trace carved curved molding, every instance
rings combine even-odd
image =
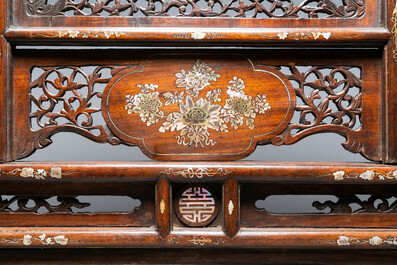
[[[223,0],[212,1],[206,0],[204,4],[200,4],[196,1],[186,0],[176,0],[172,1],[158,0],[147,0],[145,5],[139,6],[136,0],[127,0],[123,2],[116,0],[101,0],[93,2],[89,0],[73,1],[75,0],[59,0],[51,5],[48,0],[26,0],[27,14],[33,16],[111,16],[132,17],[147,16],[145,17],[168,16],[197,17],[227,17],[262,18],[361,18],[365,13],[365,0],[342,0],[342,4],[334,0],[303,0],[300,4],[296,4],[291,0],[266,0],[245,2],[234,0],[227,1]]]

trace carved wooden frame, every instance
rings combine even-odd
[[[153,12],[144,17],[118,16],[107,17],[78,15],[74,17],[52,14],[54,8],[62,10],[61,6],[45,9],[46,1],[20,0],[0,1],[1,56],[0,123],[0,194],[20,196],[99,194],[144,194],[146,205],[128,215],[119,214],[76,216],[54,213],[52,219],[30,213],[0,213],[0,243],[0,247],[18,247],[49,248],[56,247],[225,248],[313,248],[339,249],[350,248],[396,248],[397,236],[394,208],[389,204],[386,211],[367,207],[371,213],[348,213],[344,207],[351,196],[364,190],[381,197],[394,196],[393,189],[397,184],[397,154],[396,39],[397,7],[394,1],[360,0],[347,0],[342,2],[360,8],[359,12],[324,18],[292,19],[293,13],[283,18],[209,17],[220,16],[209,9],[200,9],[194,14],[175,17],[155,16]],[[88,163],[84,162],[32,163],[14,161],[50,144],[52,134],[62,131],[77,132],[98,142],[116,144],[139,144],[117,138],[112,131],[102,127],[100,137],[92,137],[87,129],[93,124],[88,122],[86,128],[75,126],[53,127],[37,133],[31,130],[29,117],[41,115],[31,113],[30,102],[39,102],[38,98],[29,95],[31,88],[37,85],[30,77],[31,68],[78,67],[89,65],[117,67],[122,71],[144,59],[131,53],[125,60],[122,55],[112,56],[111,52],[103,52],[101,58],[79,52],[72,56],[66,51],[36,51],[15,48],[20,45],[97,45],[133,46],[158,45],[151,53],[164,53],[167,46],[187,46],[204,48],[210,54],[215,44],[225,47],[226,53],[233,53],[232,45],[246,47],[248,57],[253,54],[257,56],[259,65],[278,71],[282,65],[293,72],[284,79],[304,83],[304,74],[298,70],[297,66],[312,66],[311,70],[315,73],[326,67],[342,72],[354,67],[360,68],[362,77],[348,76],[348,81],[361,89],[359,95],[350,99],[354,103],[350,109],[363,127],[352,129],[335,113],[332,125],[321,124],[319,129],[310,127],[310,122],[301,116],[300,135],[295,137],[288,132],[297,128],[290,124],[271,139],[259,139],[257,144],[291,144],[308,135],[306,125],[312,133],[333,131],[347,138],[344,147],[350,151],[360,153],[376,163],[286,163],[221,161],[243,158],[237,154],[230,159],[219,154],[214,162],[205,157],[198,163],[180,156],[173,159],[186,161]],[[278,216],[257,211],[252,204],[255,191],[267,194],[275,184],[280,185],[283,194],[308,194],[307,189],[319,186],[331,190],[341,198],[340,206],[335,206],[335,213],[320,217],[313,215]],[[219,214],[210,225],[200,228],[186,227],[176,221],[173,204],[176,188],[187,183],[216,186],[219,192]],[[299,46],[303,52],[292,55],[296,64],[290,64],[291,57],[283,55],[281,51],[260,51],[260,47],[282,46],[287,51],[299,51],[295,45]],[[328,114],[328,102],[323,102],[317,113]],[[348,47],[357,53],[335,50],[339,47]],[[63,218],[70,221],[69,227],[58,225]],[[314,102],[315,94],[299,96]],[[27,3],[38,3],[26,13]],[[299,86],[293,88],[296,96],[303,91]],[[171,5],[184,6],[183,1],[174,1]],[[297,190],[290,187],[295,184],[300,187],[310,186]],[[300,107],[299,111],[306,112],[308,107]],[[95,111],[88,106],[83,112]],[[20,221],[21,216],[28,217],[24,222]],[[354,226],[348,224],[348,220],[354,220]],[[116,8],[109,11],[118,14]],[[81,226],[88,219],[88,225]]]

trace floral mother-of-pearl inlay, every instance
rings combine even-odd
[[[350,237],[342,235],[336,240],[330,242],[335,243],[340,246],[348,246],[356,244],[368,244],[374,246],[379,246],[383,244],[392,245],[397,246],[397,237],[393,237],[389,235],[387,238],[382,238],[379,236],[374,236],[368,239],[358,239],[354,237]]]
[[[154,84],[136,84],[140,89],[141,93],[133,95],[127,94],[125,108],[128,114],[139,114],[142,122],[149,126],[157,123],[161,120],[166,119],[159,128],[160,133],[175,132],[179,132],[179,135],[175,135],[178,145],[200,147],[217,144],[210,136],[212,130],[228,133],[230,126],[236,130],[243,126],[247,126],[252,131],[255,127],[255,119],[258,114],[264,114],[272,107],[267,101],[266,94],[259,94],[254,97],[246,94],[245,89],[246,88],[244,80],[236,76],[230,81],[226,91],[228,97],[223,104],[221,99],[222,89],[215,89],[207,92],[205,96],[199,95],[203,89],[215,82],[221,77],[215,70],[204,62],[197,60],[191,69],[187,71],[183,69],[178,73],[174,74],[177,78],[175,82],[178,88],[186,89],[182,91],[169,91],[162,93],[157,92],[158,85]],[[161,107],[174,104],[179,104],[179,111],[165,114]],[[164,98],[165,102],[162,102],[160,95]]]
[[[325,173],[327,174],[320,175],[320,177],[325,176],[333,176],[335,180],[340,181],[344,180],[345,179],[354,179],[373,180],[377,179],[380,180],[388,180],[397,179],[397,170],[391,171],[387,173],[383,174],[373,170],[366,170],[361,173],[356,172],[346,173],[346,172],[342,170],[338,170],[338,171],[331,173]]]
[[[17,168],[10,171],[1,171],[1,168],[0,171],[0,176],[4,174],[5,175],[14,175],[19,174],[20,177],[27,178],[33,178],[39,180],[45,179],[49,177],[57,179],[61,179],[63,175],[69,175],[74,173],[78,171],[72,170],[67,172],[63,172],[61,167],[53,167],[48,171],[44,169],[35,169],[31,167],[24,167],[22,168]]]
[[[277,37],[281,40],[287,39],[291,38],[295,40],[308,39],[312,37],[313,38],[316,40],[320,39],[320,37],[322,37],[326,40],[328,40],[332,35],[332,33],[330,32],[300,32],[296,33],[288,32],[281,32],[277,34]]]
[[[61,235],[46,237],[48,236],[44,233],[36,237],[29,234],[25,234],[22,238],[14,238],[8,239],[0,238],[0,242],[4,242],[12,244],[17,244],[22,242],[22,244],[26,246],[30,246],[33,242],[38,241],[43,245],[57,245],[55,244],[62,245],[67,245],[70,240],[65,235]]]

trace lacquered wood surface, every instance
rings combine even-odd
[[[177,262],[180,264],[192,264],[195,260],[203,264],[254,264],[259,262],[263,264],[348,264],[356,265],[367,264],[392,264],[395,260],[397,255],[395,250],[356,250],[352,249],[346,250],[311,250],[295,249],[247,250],[207,249],[203,250],[193,249],[105,249],[23,249],[16,250],[7,249],[0,250],[0,254],[3,264],[50,264],[86,264],[96,264],[100,265],[107,264],[174,264]]]
[[[395,249],[397,240],[395,190],[397,182],[395,118],[396,114],[395,49],[396,6],[394,1],[356,0],[342,1],[342,5],[353,4],[351,13],[343,7],[329,11],[336,17],[318,17],[312,12],[309,19],[299,14],[261,19],[244,17],[215,17],[211,6],[207,11],[197,7],[193,13],[177,17],[165,17],[167,9],[157,17],[150,6],[142,17],[120,15],[116,12],[109,17],[92,10],[76,10],[75,14],[65,14],[62,5],[51,11],[33,7],[22,0],[0,2],[1,56],[0,79],[3,84],[0,94],[0,162],[0,235],[0,247],[9,248],[108,248],[149,248],[148,257],[142,258],[144,262],[160,263],[159,252],[169,259],[177,258],[175,248],[191,256],[190,248],[206,250],[202,264],[208,263],[218,249],[228,263],[254,263],[259,260],[243,251],[254,252],[266,262],[289,263],[287,259],[258,250],[300,249],[298,251],[283,251],[288,257],[318,264],[330,263],[329,252],[317,258],[313,254],[315,249],[327,249],[340,262],[342,256],[351,258],[355,250]],[[259,139],[258,144],[289,145],[316,133],[336,133],[346,138],[344,148],[374,161],[370,163],[332,163],[244,161],[224,162],[227,158],[218,153],[217,161],[204,156],[197,158],[183,157],[184,161],[170,162],[169,158],[181,160],[182,156],[166,157],[163,162],[13,162],[51,144],[51,136],[60,132],[74,132],[99,143],[137,145],[141,143],[118,136],[114,127],[92,123],[91,114],[105,111],[92,105],[89,99],[103,94],[92,87],[98,83],[104,86],[115,83],[114,77],[138,68],[152,54],[162,54],[164,63],[149,74],[140,76],[149,86],[153,77],[159,77],[159,84],[169,85],[165,72],[170,69],[173,77],[180,68],[188,68],[185,59],[197,54],[231,69],[243,64],[232,59],[235,53],[242,54],[270,72],[291,71],[280,79],[299,85],[292,89],[300,100],[289,99],[296,106],[295,121],[287,124],[270,139]],[[70,206],[86,206],[76,198],[83,195],[121,195],[140,200],[142,205],[127,213],[73,213]],[[276,195],[283,196],[327,195],[337,197],[334,201],[313,201],[314,213],[291,212],[275,213],[256,204]],[[188,198],[200,220],[210,215],[212,219],[200,226],[184,221],[175,213],[187,184],[200,190]],[[237,150],[249,130],[245,128],[243,136],[224,137],[221,150]],[[118,45],[115,50],[67,50],[62,47],[67,45],[88,46]],[[33,95],[32,90],[44,89],[47,83],[54,84],[59,94]],[[375,252],[360,252],[361,256],[348,264],[367,258],[376,263],[383,264]],[[88,83],[80,84],[60,69],[82,74]],[[169,139],[154,139],[156,148],[169,148],[174,143]],[[270,78],[260,79],[244,73],[247,84],[266,83]],[[59,50],[33,50],[29,44],[51,45]],[[47,252],[50,259],[62,262],[61,252]],[[72,90],[76,98],[65,99],[61,90]],[[394,252],[382,252],[382,257],[391,263]],[[60,206],[45,200],[52,196],[59,196]],[[121,250],[113,250],[113,261],[120,261]],[[84,85],[89,87],[87,97],[78,93]],[[41,206],[51,209],[49,213],[39,213],[36,207]],[[124,116],[116,114],[117,119],[129,129]],[[26,255],[13,258],[15,262],[25,263]],[[88,118],[85,122],[78,121],[76,111]],[[32,81],[32,70],[44,73]],[[48,109],[42,103],[49,100],[55,105]],[[207,212],[215,204],[220,213]],[[84,70],[87,65],[95,67],[94,73]],[[32,253],[32,262],[44,262]],[[57,76],[52,80],[47,79],[51,70]],[[29,208],[28,201],[36,202],[39,206]],[[130,82],[126,82],[121,90],[126,93]],[[58,123],[58,117],[67,118],[67,123]],[[85,254],[105,256],[92,250]],[[183,60],[171,56],[176,53],[182,54]],[[16,200],[17,207],[10,207],[10,200]],[[110,73],[107,77],[101,71],[107,67]],[[311,73],[315,76],[314,81],[306,80]],[[58,112],[51,108],[61,102]],[[72,262],[77,263],[77,258],[69,254]],[[231,159],[240,159],[244,155],[235,155]],[[84,260],[83,250],[76,252]],[[320,91],[326,94],[325,98],[318,97]],[[80,101],[80,108],[70,107]],[[359,92],[348,94],[353,87]],[[143,47],[127,49],[122,46]],[[365,193],[369,198],[357,197]],[[190,261],[184,257],[179,263]],[[268,120],[274,122],[276,114]],[[1,261],[9,262],[10,256]]]

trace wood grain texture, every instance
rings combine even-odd
[[[159,16],[147,17],[130,17],[110,16],[106,17],[94,16],[75,16],[71,17],[65,16],[57,16],[45,15],[37,16],[27,15],[26,8],[20,8],[25,0],[13,1],[13,7],[14,27],[67,27],[67,28],[79,26],[112,27],[177,27],[181,25],[188,27],[227,28],[250,28],[254,27],[259,28],[273,28],[288,27],[292,25],[297,28],[305,28],[338,27],[343,27],[348,23],[349,27],[380,27],[379,16],[382,5],[380,1],[374,0],[359,1],[353,0],[349,0],[350,8],[350,12],[358,6],[351,2],[361,3],[365,2],[365,15],[351,18],[342,15],[343,19],[335,18],[322,19],[312,18],[279,18],[257,19],[238,17],[217,17],[216,19],[201,17],[190,17],[186,16],[172,17],[163,17]],[[195,16],[201,16],[199,10],[201,9],[196,5],[195,12]],[[290,13],[295,11],[289,9]],[[343,10],[344,3],[341,10]],[[332,12],[331,9],[327,10]]]
[[[225,181],[229,177],[233,177],[240,182],[244,183],[253,182],[296,182],[346,184],[372,184],[376,185],[397,183],[396,176],[397,166],[371,163],[348,163],[314,162],[269,162],[255,161],[233,162],[127,162],[108,162],[104,161],[99,164],[95,162],[41,162],[29,163],[23,162],[5,163],[0,165],[1,173],[0,177],[1,183],[0,189],[6,185],[33,185],[37,183],[41,185],[57,185],[61,187],[64,182],[69,184],[91,183],[100,185],[141,182],[155,182],[162,174],[173,183],[199,182],[204,181],[209,183]],[[33,173],[30,177],[21,176],[23,168],[32,168],[35,173],[41,169],[49,173],[47,177],[40,179],[35,178]],[[61,178],[53,178],[50,174],[53,167],[61,169]],[[367,172],[374,172],[369,177]],[[18,190],[12,189],[12,193]],[[87,192],[92,194],[91,190]]]
[[[171,216],[172,210],[171,203],[172,201],[170,187],[168,180],[163,176],[159,178],[156,184],[156,209],[157,225],[157,229],[159,236],[163,239],[167,237],[171,230],[171,222],[172,224]]]
[[[397,81],[397,61],[396,57],[397,45],[397,34],[396,36],[397,18],[395,12],[396,3],[392,0],[389,0],[386,19],[385,23],[392,33],[393,35],[390,39],[387,45],[384,46],[384,62],[385,84],[385,91],[384,96],[385,100],[385,111],[384,115],[385,122],[383,127],[384,131],[384,139],[383,144],[384,150],[383,154],[384,158],[383,159],[385,163],[397,163],[397,137],[395,133],[396,129],[397,109],[396,101]]]
[[[145,248],[188,248],[205,249],[238,248],[242,249],[263,248],[281,248],[342,249],[396,249],[393,241],[397,234],[396,229],[353,229],[349,228],[343,229],[304,229],[292,228],[242,229],[233,239],[229,239],[221,230],[215,229],[197,230],[193,233],[183,229],[179,231],[175,230],[164,239],[159,238],[155,229],[129,228],[88,228],[80,227],[71,229],[63,227],[58,228],[48,227],[20,227],[18,228],[0,228],[0,246],[10,248],[61,248],[91,247],[134,248],[138,247]],[[52,238],[60,235],[68,239],[66,244],[45,244],[39,238],[43,233]],[[25,245],[23,240],[25,237]]]
[[[10,102],[8,98],[9,94],[9,80],[8,76],[10,64],[9,58],[10,54],[10,47],[8,43],[1,34],[0,39],[0,78],[1,82],[0,97],[0,125],[1,129],[0,140],[0,162],[9,161],[9,148],[10,138],[9,131],[9,102]]]
[[[240,40],[238,45],[245,46],[261,46],[277,44],[290,46],[298,43],[307,43],[313,45],[320,46],[325,44],[330,45],[346,44],[346,43],[358,45],[363,44],[367,46],[379,46],[387,42],[391,36],[390,31],[383,28],[314,28],[310,29],[302,28],[268,28],[256,29],[248,28],[243,30],[239,29],[223,29],[212,28],[209,30],[205,28],[194,29],[186,28],[113,28],[99,29],[95,27],[87,28],[78,27],[71,30],[67,30],[63,27],[56,28],[52,27],[47,29],[41,28],[11,28],[6,31],[4,35],[10,42],[23,44],[27,41],[37,43],[62,41],[63,45],[70,43],[84,45],[88,42],[95,46],[95,41],[103,40],[103,45],[126,44],[134,46],[143,44],[141,42],[154,42],[158,45],[163,46],[167,46],[171,43],[176,46],[187,45],[195,45],[210,46],[214,44],[220,44],[233,45],[236,39]]]
[[[379,93],[381,82],[374,73],[379,73],[382,67],[379,50],[359,50],[355,53],[332,50],[326,55],[318,50],[311,51],[309,57],[304,50],[291,50],[292,57],[285,51],[270,51],[239,52],[239,57],[256,58],[250,60],[257,69],[253,73],[243,72],[236,76],[233,67],[246,67],[231,58],[237,58],[231,50],[224,55],[228,60],[215,59],[213,49],[198,54],[191,51],[170,55],[153,55],[154,71],[147,83],[142,81],[142,66],[147,57],[142,58],[135,52],[120,50],[123,59],[108,51],[102,51],[101,56],[95,57],[96,52],[76,51],[72,54],[64,53],[60,55],[50,51],[30,53],[23,49],[15,55],[14,85],[21,88],[14,91],[14,97],[18,99],[13,106],[19,111],[15,113],[14,140],[16,144],[12,154],[14,159],[28,156],[36,149],[43,148],[51,143],[51,136],[59,132],[74,132],[100,143],[139,145],[148,156],[160,160],[194,160],[221,159],[234,160],[244,157],[253,151],[258,140],[260,144],[292,144],[314,133],[334,132],[345,137],[347,141],[343,145],[348,151],[360,153],[369,159],[377,161],[381,160],[381,120],[374,118],[380,115],[381,92]],[[86,87],[86,83],[76,83],[74,77],[77,73],[85,75],[92,87],[97,83],[109,84],[102,95],[102,90],[79,98],[80,105],[76,110],[71,105],[77,98],[68,103],[68,98],[64,96],[66,89],[79,93],[81,87]],[[211,68],[215,79],[205,81],[200,89],[191,89],[190,77],[199,61]],[[88,106],[93,95],[102,99],[101,111],[108,125],[97,124],[90,115],[100,110]],[[296,112],[301,112],[299,121],[293,122],[282,132],[292,114],[286,107],[295,104],[295,95],[304,102],[294,107]],[[121,69],[114,77],[100,78],[97,72],[106,68]],[[45,70],[43,75],[29,83],[31,68]],[[47,83],[53,83],[59,92],[54,96],[45,96]],[[85,73],[81,67],[88,63],[99,65],[93,73]],[[281,96],[273,90],[277,87],[277,78],[287,85]],[[204,115],[202,120],[188,120],[188,116],[199,111]],[[65,67],[75,72],[67,77],[58,70]],[[234,146],[228,145],[229,137],[243,139]],[[28,93],[34,89],[43,90],[43,94],[36,97]],[[295,82],[294,92],[288,92],[288,82]],[[68,80],[69,84],[66,88],[58,84],[61,79]],[[313,74],[318,78],[317,84],[306,79]],[[54,67],[44,68],[42,56],[46,57],[47,65],[51,63]],[[162,71],[158,65],[166,65],[172,72]],[[28,102],[40,109],[35,112],[31,111]],[[309,71],[301,71],[301,66],[312,65]],[[58,123],[56,117],[67,118],[66,122]],[[284,75],[278,71],[282,68],[292,73]],[[40,128],[32,131],[32,124],[37,122]],[[343,90],[338,92],[333,91],[343,83]],[[326,95],[320,102],[316,102],[324,91]],[[79,122],[79,116],[84,116],[88,121]],[[42,117],[49,119],[48,123],[40,123]],[[207,64],[206,58],[214,58],[213,63]],[[332,86],[324,85],[327,80],[332,80]],[[220,89],[219,100],[213,94]],[[58,77],[47,78],[53,71]],[[96,129],[101,130],[98,135],[91,133]],[[52,102],[47,110],[43,104]],[[62,107],[61,111],[54,111],[55,107]],[[242,82],[231,89],[233,83]],[[314,121],[309,120],[311,115],[315,116]],[[333,111],[330,105],[337,105]],[[329,70],[329,74],[322,73]],[[273,77],[258,74],[267,74]]]
[[[397,256],[396,250],[358,250],[354,249],[342,250],[328,250],[280,249],[262,250],[216,249],[4,249],[0,251],[0,257],[4,265],[23,264],[35,265],[50,264],[59,265],[63,264],[70,265],[78,265],[130,264],[192,264],[192,256],[195,260],[199,260],[201,264],[254,264],[259,262],[262,264],[315,264],[319,265],[332,264],[350,264],[354,265],[369,264],[393,264]]]
[[[394,1],[362,0],[326,1],[306,0],[299,6],[286,7],[288,1],[267,1],[275,6],[253,10],[265,2],[227,6],[221,1],[201,1],[209,7],[198,6],[196,2],[166,1],[149,2],[148,6],[116,1],[96,3],[84,0],[80,4],[63,0],[57,2],[16,0],[0,2],[1,54],[0,80],[4,86],[0,90],[0,163],[0,195],[14,196],[17,207],[11,210],[11,201],[0,199],[0,248],[150,248],[150,262],[159,261],[159,250],[167,257],[176,258],[173,248],[188,253],[190,249],[201,249],[213,257],[215,248],[225,255],[241,254],[235,261],[259,262],[240,250],[299,249],[308,252],[318,249],[338,250],[334,256],[353,257],[346,250],[393,249],[397,247],[396,197],[397,171],[396,160],[396,37],[396,5]],[[52,143],[51,136],[61,132],[74,132],[99,143],[138,145],[147,153],[166,154],[162,162],[15,162]],[[344,148],[379,163],[338,163],[226,161],[245,157],[259,144],[290,145],[316,133],[335,133],[345,137]],[[193,223],[181,222],[172,210],[180,203],[173,198],[182,187],[200,187],[191,200],[206,208],[208,200],[220,205],[221,214],[193,229]],[[256,206],[257,202],[278,195],[328,195],[337,197],[335,201],[313,201],[314,210],[329,209],[329,213],[278,213]],[[129,213],[73,213],[71,208],[87,206],[76,199],[79,195],[122,195],[141,200],[142,205]],[[78,49],[71,51],[62,48],[69,45],[95,46],[118,45],[116,49]],[[57,46],[58,50],[32,50],[31,44]],[[59,205],[51,205],[42,198],[64,196]],[[324,255],[319,259],[306,255],[306,261],[328,263]],[[252,67],[273,76],[262,77],[248,71]],[[96,123],[96,114],[104,115],[106,124]],[[50,209],[50,213],[38,214],[38,206]],[[282,95],[280,81],[292,96]],[[166,17],[172,7],[180,16]],[[92,103],[93,97],[103,101],[99,108]],[[205,192],[223,194],[222,201]],[[271,261],[286,261],[268,253]],[[125,49],[121,46],[142,46],[147,48]],[[33,81],[32,71],[42,73]],[[180,92],[169,88],[183,88],[183,100]],[[290,103],[293,112],[283,110]],[[287,252],[295,259],[301,254]],[[213,8],[215,4],[223,6],[220,11]],[[27,206],[30,198],[37,206]],[[262,137],[266,131],[271,131],[270,137]],[[362,198],[356,194],[368,194],[368,199]],[[15,259],[24,263],[24,255]],[[113,255],[121,254],[122,250],[114,250]],[[211,257],[204,257],[202,263],[208,262]],[[277,4],[282,15],[275,13]],[[258,18],[265,12],[268,18]],[[167,131],[173,137],[163,137]],[[189,4],[194,10],[185,11]],[[232,254],[225,249],[237,250]],[[224,154],[234,152],[229,158]],[[132,131],[132,137],[124,137]]]
[[[239,230],[240,218],[240,193],[239,186],[237,182],[234,178],[230,178],[225,181],[223,188],[223,207],[224,213],[223,211],[224,221],[224,229],[225,233],[228,237],[233,238],[237,234]]]

